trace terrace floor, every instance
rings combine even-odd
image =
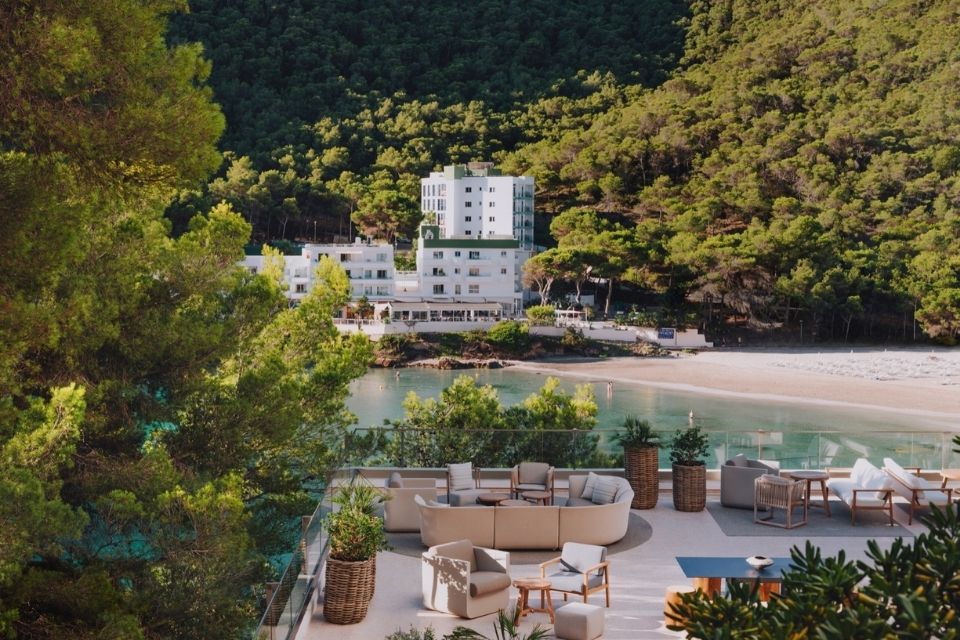
[[[756,525],[758,535],[727,537],[709,512],[687,513],[675,511],[669,494],[662,494],[657,507],[650,510],[632,510],[652,527],[652,536],[640,545],[611,555],[611,607],[606,610],[606,631],[602,637],[609,640],[636,640],[683,636],[664,628],[663,601],[667,585],[689,584],[676,561],[675,556],[788,556],[792,546],[803,546],[808,538],[828,556],[844,550],[849,560],[865,558],[868,538],[859,536],[818,537],[815,523],[794,529],[785,537],[773,528]],[[470,627],[492,637],[496,614],[468,620],[423,609],[420,596],[420,558],[393,552],[385,552],[378,555],[376,592],[366,619],[357,625],[343,626],[328,624],[322,617],[322,605],[314,596],[297,636],[297,640],[379,640],[398,630],[432,627],[438,639],[458,625]],[[921,534],[925,529],[917,520],[908,528],[905,510],[895,507],[894,516],[899,525],[891,532]],[[520,631],[525,634],[539,624],[552,629],[547,615],[534,613],[521,620]],[[511,576],[519,577],[540,575],[536,565],[522,565],[511,562]],[[849,525],[849,512],[838,502],[832,501],[834,519],[844,518]],[[875,539],[885,549],[896,539],[896,534]],[[602,604],[602,594],[590,598],[591,603]],[[562,606],[562,596],[554,596],[554,607]],[[708,495],[708,502],[719,502],[716,495]],[[851,533],[863,527],[852,527]],[[777,534],[764,535],[769,530]]]

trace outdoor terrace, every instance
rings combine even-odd
[[[717,482],[713,474],[709,482],[707,510],[693,513],[675,511],[665,474],[661,480],[661,494],[656,509],[631,511],[627,543],[611,545],[611,607],[606,610],[606,630],[602,638],[613,640],[683,637],[665,628],[663,611],[664,595],[668,585],[689,584],[675,558],[679,556],[789,556],[790,548],[804,545],[808,539],[828,556],[843,550],[849,559],[864,559],[868,540],[876,539],[882,547],[887,548],[897,536],[914,536],[924,531],[924,526],[916,520],[908,527],[906,510],[894,508],[895,528],[882,525],[882,520],[868,518],[851,527],[849,510],[836,499],[831,501],[832,518],[828,520],[820,511],[812,508],[809,525],[786,531],[752,524],[752,512],[720,508]],[[378,555],[376,592],[365,620],[355,625],[343,626],[328,624],[322,616],[322,595],[312,594],[296,638],[300,640],[379,640],[398,630],[432,627],[439,638],[461,624],[492,637],[495,614],[469,620],[424,609],[421,602],[420,587],[421,573],[419,552],[426,549],[410,544],[410,534],[391,535],[397,549]],[[532,552],[511,552],[511,577],[539,576],[537,563],[560,554],[552,551]],[[539,624],[552,629],[546,614],[533,613],[521,620],[520,631],[525,634]],[[482,482],[485,487],[506,489],[502,473],[493,472]],[[731,526],[723,511],[741,512],[740,524]],[[369,473],[374,484],[382,486],[383,474],[381,470]],[[565,481],[558,480],[558,496],[565,494]],[[562,606],[562,596],[554,593],[554,607]],[[602,593],[591,597],[591,603],[602,604]],[[404,469],[411,477],[428,473]],[[443,494],[442,482],[438,480],[438,493]],[[512,589],[513,603],[517,589]]]

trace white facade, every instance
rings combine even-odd
[[[395,275],[393,246],[389,244],[377,244],[365,243],[358,239],[354,244],[308,244],[303,247],[300,256],[284,256],[284,280],[287,285],[287,298],[293,303],[299,302],[313,287],[316,268],[322,255],[328,255],[345,270],[350,281],[352,299],[358,299],[364,296],[371,300],[390,300],[394,294]],[[243,266],[255,272],[262,270],[264,259],[262,255],[245,256]]]
[[[420,290],[415,294],[419,299],[477,303],[499,303],[506,315],[519,314],[522,310],[522,288],[520,284],[520,268],[527,254],[519,248],[517,241],[509,237],[486,239],[442,238],[437,225],[422,225],[417,252],[417,271]],[[398,291],[397,300],[411,299],[413,295],[404,296]]]
[[[421,211],[434,216],[442,238],[488,239],[510,237],[517,239],[521,248],[529,253],[533,248],[534,178],[525,176],[504,176],[490,163],[472,163],[468,165],[446,166],[442,172],[432,172],[428,178],[421,179]]]

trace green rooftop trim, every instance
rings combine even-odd
[[[460,248],[468,250],[489,249],[518,249],[519,245],[518,241],[511,239],[483,239],[473,240],[460,238],[454,239],[447,238],[437,239],[425,239],[423,241],[424,248]]]

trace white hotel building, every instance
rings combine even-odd
[[[436,223],[422,224],[417,244],[415,272],[395,272],[393,246],[385,243],[366,243],[359,239],[353,244],[306,244],[299,256],[285,256],[284,279],[288,286],[287,296],[294,305],[313,287],[315,270],[321,255],[328,255],[342,266],[350,279],[353,300],[366,296],[377,309],[377,318],[382,309],[389,307],[392,319],[412,321],[446,318],[474,319],[494,315],[508,317],[522,315],[524,296],[521,280],[522,266],[533,250],[533,178],[502,176],[489,162],[447,167],[421,180],[422,196],[421,208],[427,219],[435,217]],[[263,268],[263,256],[246,256],[243,265],[255,272]]]

